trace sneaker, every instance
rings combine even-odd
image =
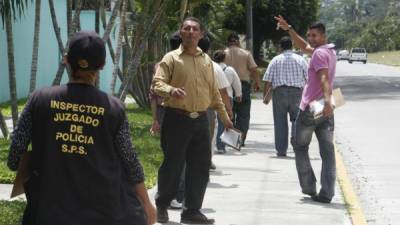
[[[170,205],[170,209],[182,209],[182,203],[179,202],[175,199],[171,201]]]
[[[169,220],[168,212],[166,208],[159,208],[158,206],[157,211],[157,222],[160,223],[167,223]]]
[[[212,162],[211,161],[210,170],[216,170],[216,165]]]
[[[277,153],[277,157],[285,157],[288,155],[285,153]]]
[[[214,224],[215,222],[215,220],[213,219],[209,219],[203,214],[198,210],[186,210],[182,212],[181,216],[181,220],[180,222],[184,224]]]

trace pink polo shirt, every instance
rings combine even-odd
[[[308,79],[303,91],[302,98],[300,105],[300,108],[303,112],[311,102],[322,97],[323,97],[323,92],[320,81],[318,77],[317,72],[322,69],[328,69],[329,83],[332,90],[333,88],[333,84],[335,76],[336,70],[336,53],[334,49],[335,45],[333,44],[326,44],[315,49],[312,55],[308,72]]]

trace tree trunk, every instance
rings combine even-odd
[[[127,2],[124,0],[122,0],[122,9],[120,15],[119,33],[118,34],[117,46],[114,61],[114,66],[112,75],[111,88],[111,94],[114,94],[115,92],[115,87],[118,73],[120,60],[121,57],[122,45],[123,34],[125,33],[125,18],[126,14]]]
[[[62,41],[55,13],[54,8],[53,0],[49,0],[50,9],[52,16],[53,25],[59,44],[60,51],[62,48],[62,57],[67,53],[69,42],[70,40],[73,36],[74,32],[79,24],[79,19],[82,6],[82,4],[81,0],[76,0],[76,4],[77,6],[75,12],[75,14],[71,23],[72,23],[71,28],[72,31],[68,37],[68,38],[67,42],[65,46],[66,47],[62,46]],[[53,86],[58,85],[60,85],[64,71],[65,67],[66,67],[64,63],[62,58],[59,65],[56,76],[55,77],[52,84]],[[71,73],[68,67],[67,68],[68,74],[70,75]],[[69,26],[71,25],[66,25]]]
[[[110,33],[114,24],[116,18],[121,5],[121,0],[117,0],[112,11],[112,14],[106,27],[103,34],[103,41],[106,42],[108,41]]]
[[[11,14],[10,13],[5,17],[5,21],[7,40],[7,47],[8,61],[9,79],[9,83],[10,95],[11,105],[12,115],[13,127],[15,128],[17,124],[18,118],[18,112],[17,95],[16,76],[15,72],[14,51],[13,37],[12,22]]]
[[[35,19],[34,32],[33,45],[32,58],[31,71],[30,88],[29,93],[32,93],[36,88],[36,78],[37,70],[38,58],[39,42],[40,26],[41,0],[36,0],[35,5]]]
[[[68,37],[72,35],[73,31],[72,30],[72,10],[73,0],[68,0],[66,1],[67,5],[67,11],[66,9],[67,15],[67,31]]]
[[[3,116],[1,108],[0,109],[0,129],[2,133],[4,138],[7,138],[9,133],[8,128],[6,124],[4,116]]]
[[[138,70],[145,47],[145,40],[147,40],[154,29],[160,25],[161,19],[166,7],[170,1],[163,1],[164,2],[158,7],[154,16],[149,24],[149,19],[146,15],[141,25],[144,27],[145,26],[144,32],[139,33],[137,32],[135,40],[135,44],[132,52],[132,56],[130,60],[130,63],[128,67],[127,76],[124,80],[119,91],[118,95],[121,101],[124,101],[127,93],[132,82],[137,74]]]
[[[107,27],[106,16],[105,10],[103,6],[101,9],[100,7],[100,17],[101,21],[104,31],[105,31]],[[111,41],[108,37],[107,44],[109,51],[111,57],[113,62],[114,62],[115,58],[115,55],[113,46]],[[118,76],[121,81],[124,79],[123,76],[123,74],[118,65]],[[100,4],[102,5],[103,0],[100,0],[101,3]]]

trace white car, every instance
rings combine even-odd
[[[347,50],[340,50],[337,55],[337,60],[348,60],[349,58],[349,51]]]
[[[365,65],[367,62],[367,53],[365,48],[352,48],[350,54],[348,61],[350,63],[352,63],[354,61],[359,61],[364,63]]]

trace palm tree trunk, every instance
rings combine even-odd
[[[12,115],[13,127],[17,127],[16,126],[18,119],[18,114],[17,95],[16,76],[15,72],[14,51],[13,37],[12,22],[11,14],[9,13],[5,18],[6,31],[7,39],[8,64],[9,76],[9,83],[10,95],[11,105]]]
[[[0,129],[2,133],[4,138],[7,138],[9,133],[8,128],[6,124],[4,116],[3,116],[1,108],[0,109]]]
[[[116,18],[121,5],[121,0],[117,0],[112,11],[111,18],[110,16],[109,22],[108,22],[103,34],[103,41],[106,42],[109,38],[110,33],[114,24]]]
[[[64,56],[65,55],[68,48],[69,42],[73,35],[79,24],[80,12],[81,12],[82,4],[81,0],[76,0],[76,4],[77,6],[75,12],[75,14],[72,21],[71,30],[72,32],[69,34],[67,42],[64,48],[63,44],[62,46],[62,41],[58,26],[57,21],[55,14],[53,0],[49,0],[50,9],[52,16],[53,25],[58,41],[60,50],[62,50],[62,56]],[[53,86],[58,85],[60,85],[64,71],[65,67],[66,67],[63,61],[63,59],[60,60],[57,72],[52,84]],[[67,66],[68,73],[68,74],[72,73],[68,70],[69,69]]]
[[[135,43],[137,47],[134,48],[132,52],[132,56],[128,67],[127,76],[124,80],[119,91],[118,95],[121,101],[125,100],[129,85],[130,85],[134,78],[137,74],[138,69],[145,47],[145,40],[147,40],[154,29],[160,24],[162,16],[164,13],[166,7],[170,1],[166,0],[167,1],[163,1],[161,5],[156,12],[150,23],[148,23],[148,19],[145,19],[143,25],[147,26],[146,27],[143,33],[137,34],[138,37]]]
[[[35,7],[35,20],[34,31],[33,46],[32,59],[31,70],[30,89],[29,93],[31,93],[35,90],[36,86],[36,78],[37,70],[38,58],[39,42],[40,26],[41,0],[36,0]]]
[[[67,32],[68,36],[72,35],[72,10],[73,0],[68,0],[66,1],[67,5],[67,11],[66,9],[67,15]]]
[[[126,14],[127,2],[124,0],[122,0],[122,9],[120,15],[119,33],[118,36],[116,52],[114,60],[114,66],[112,75],[111,88],[111,94],[114,94],[117,77],[121,55],[122,45],[123,34],[125,33],[125,18]]]
[[[102,25],[104,30],[106,30],[107,26],[106,17],[106,15],[104,7],[101,7],[100,10],[100,17]],[[110,39],[106,40],[108,48],[109,49],[110,55],[114,63],[115,58],[115,54],[114,49],[112,43]],[[118,66],[118,76],[121,81],[123,80],[123,76],[122,72],[119,67],[119,64]],[[103,0],[100,0],[100,5],[103,6],[104,6]]]

